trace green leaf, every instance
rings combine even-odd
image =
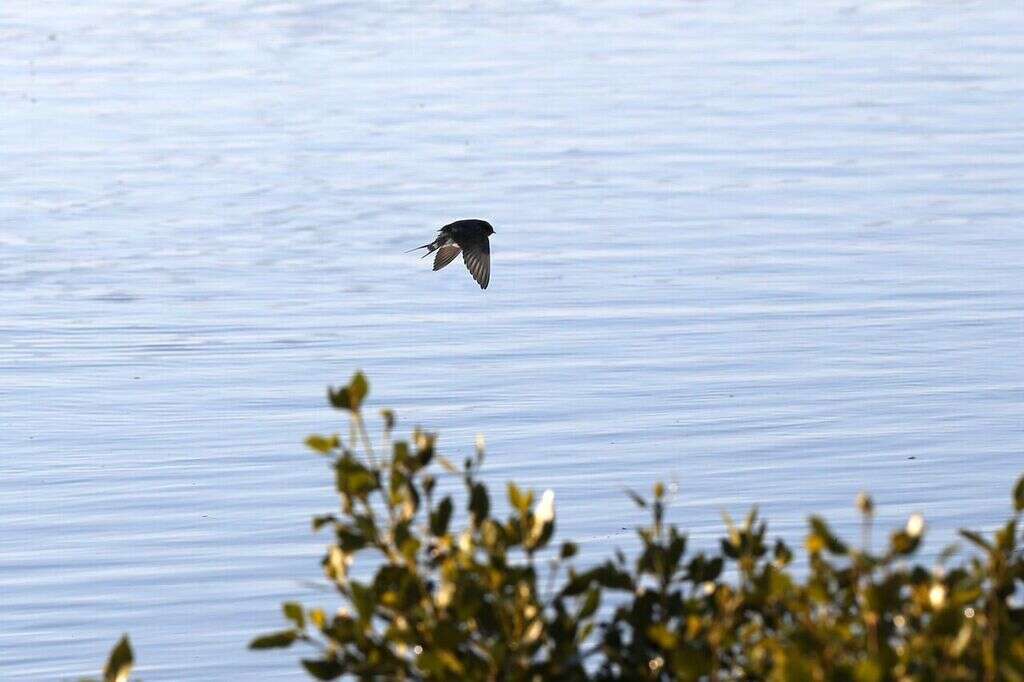
[[[336,528],[336,534],[337,544],[340,550],[347,554],[352,554],[364,548],[368,543],[367,537],[356,527],[349,525],[341,525]]]
[[[559,557],[562,561],[571,558],[577,554],[578,550],[578,545],[568,540],[561,545]]]
[[[304,668],[315,678],[319,680],[332,680],[341,676],[343,670],[340,664],[337,660],[329,659],[325,660],[321,659],[302,659],[301,662]]]
[[[532,505],[533,497],[533,492],[524,492],[513,483],[509,482],[507,486],[509,499],[511,506],[522,514],[527,513]]]
[[[774,552],[774,560],[778,566],[783,567],[787,565],[792,561],[793,553],[783,541],[780,539],[776,541]]]
[[[898,531],[892,534],[890,541],[891,550],[896,554],[901,555],[907,555],[911,554],[916,550],[920,543],[921,536],[914,537],[903,531]]]
[[[944,548],[940,553],[937,559],[937,563],[944,564],[960,552],[960,546],[956,543],[951,543]]]
[[[330,454],[334,448],[339,445],[338,436],[327,437],[315,434],[306,438],[305,444],[312,449],[322,454]]]
[[[355,622],[350,615],[336,615],[332,620],[330,625],[325,632],[334,644],[345,644],[357,639],[360,635]]]
[[[313,531],[317,531],[325,525],[335,522],[339,519],[332,514],[326,514],[314,516],[311,523]]]
[[[1010,519],[1004,528],[996,531],[995,535],[996,541],[996,546],[1001,550],[1005,552],[1012,553],[1015,548],[1017,533],[1017,517]]]
[[[327,392],[329,402],[334,409],[345,410],[351,410],[351,400],[347,386],[337,390],[329,386]]]
[[[305,626],[305,621],[303,608],[300,604],[293,602],[287,602],[282,605],[283,612],[286,618],[294,623],[298,629],[303,629]]]
[[[675,527],[670,527],[669,532],[669,536],[670,540],[667,555],[667,567],[673,572],[677,569],[680,561],[686,550],[687,539],[685,535],[680,535]]]
[[[379,488],[377,478],[365,467],[347,452],[343,457],[336,462],[336,483],[338,492],[360,498],[364,498],[367,494]]]
[[[990,552],[994,550],[993,545],[981,535],[979,533],[965,529],[959,530],[959,534],[976,546]]]
[[[354,605],[362,622],[368,622],[372,616],[375,608],[376,597],[372,588],[355,581],[351,581],[349,586],[351,591],[353,605]]]
[[[409,562],[413,564],[416,560],[416,557],[423,544],[415,537],[408,537],[399,547],[399,549]]]
[[[628,488],[624,490],[628,496],[633,500],[635,504],[642,508],[647,508],[647,501],[640,495],[634,491]]]
[[[290,646],[297,638],[297,633],[293,630],[286,630],[255,637],[249,644],[249,648],[254,650],[276,648],[285,648]]]
[[[724,565],[723,557],[716,557],[710,560],[703,554],[699,554],[690,561],[687,567],[687,578],[694,583],[700,583],[713,581],[717,579],[721,573]]]
[[[600,603],[601,590],[597,586],[588,591],[584,602],[577,617],[578,622],[588,618],[596,612]]]
[[[358,412],[369,390],[369,385],[362,372],[355,372],[348,386],[335,390],[332,386],[328,388],[328,398],[331,405],[337,409],[347,410],[354,413]]]
[[[1024,511],[1024,476],[1021,476],[1017,481],[1013,491],[1014,507],[1015,511],[1019,512]]]
[[[122,637],[110,652],[106,665],[103,672],[104,682],[127,682],[133,666],[134,658],[127,633]]]
[[[469,510],[473,517],[473,521],[475,525],[479,525],[482,521],[488,517],[490,507],[489,498],[486,486],[480,482],[473,485],[469,505]]]
[[[357,371],[353,376],[350,381],[348,388],[353,407],[353,411],[359,410],[363,402],[369,391],[369,385],[365,376],[361,371]]]
[[[398,441],[393,444],[392,451],[392,461],[393,465],[407,466],[407,464],[411,459],[409,446],[407,442],[403,441]]]
[[[417,448],[416,461],[419,469],[426,466],[432,461],[435,454],[435,449],[437,438],[436,434],[420,432],[417,436],[415,443]]]
[[[583,593],[595,579],[595,573],[597,569],[591,569],[582,573],[577,573],[574,569],[570,569],[568,579],[560,594],[563,596],[577,596]]]
[[[839,540],[832,531],[826,522],[820,516],[811,516],[809,522],[814,533],[824,544],[830,553],[837,554],[846,554],[848,550],[846,544]]]
[[[647,633],[648,638],[655,642],[661,649],[670,652],[676,648],[677,644],[677,638],[664,624],[656,624],[647,628]]]
[[[439,504],[437,508],[430,516],[430,530],[433,535],[439,537],[444,535],[447,531],[453,509],[453,504],[450,496],[446,496]]]
[[[612,589],[631,591],[635,590],[635,584],[632,578],[628,572],[618,569],[612,562],[607,562],[596,569],[594,575],[598,582],[605,587]]]

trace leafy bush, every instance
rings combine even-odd
[[[352,429],[347,443],[338,435],[308,437],[307,445],[329,459],[340,500],[340,511],[313,518],[313,529],[329,529],[334,540],[321,564],[345,605],[334,614],[288,602],[282,606],[290,627],[252,640],[254,650],[307,644],[315,654],[301,661],[312,677],[329,681],[343,675],[381,679],[492,680],[699,680],[998,680],[1024,680],[1024,613],[1014,595],[1024,574],[1017,521],[1024,506],[1024,478],[1014,487],[1014,516],[990,538],[966,530],[960,533],[976,550],[959,567],[942,569],[956,548],[944,552],[938,569],[909,564],[924,535],[924,519],[913,515],[878,554],[868,548],[874,507],[866,495],[858,499],[866,538],[859,549],[837,537],[822,518],[810,517],[806,546],[808,569],[792,571],[793,551],[782,541],[768,542],[765,524],[753,510],[740,525],[730,521],[717,553],[687,553],[686,536],[665,520],[665,489],[657,484],[649,498],[631,494],[637,505],[650,511],[650,524],[638,529],[642,548],[632,561],[620,552],[596,566],[578,570],[572,561],[578,547],[570,541],[549,548],[555,528],[554,498],[549,490],[536,502],[532,493],[507,484],[510,515],[499,519],[492,511],[490,492],[479,476],[484,457],[482,444],[459,468],[435,452],[436,436],[416,429],[410,442],[390,442],[395,415],[383,411],[385,457],[373,451],[360,410],[369,384],[357,373],[347,387],[327,391],[331,405],[350,414]],[[459,499],[438,493],[438,476],[461,478],[467,514],[464,524],[453,524]],[[365,556],[368,580],[353,578],[352,564]]]

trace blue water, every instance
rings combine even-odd
[[[631,542],[626,528],[641,520],[622,491],[665,480],[678,486],[669,515],[705,544],[721,529],[721,511],[739,514],[758,502],[776,532],[799,543],[806,514],[822,511],[855,538],[854,495],[871,490],[886,528],[922,511],[929,522],[928,551],[937,552],[963,524],[988,529],[1007,515],[1011,482],[1024,468],[1024,77],[1024,19],[1015,3],[825,2],[767,8],[754,3],[521,2],[367,3],[213,0],[47,4],[6,0],[0,11],[0,679],[66,679],[96,672],[117,636],[130,631],[145,680],[301,679],[294,654],[246,652],[252,634],[281,626],[278,602],[293,598],[334,608],[336,600],[312,587],[326,538],[308,533],[309,517],[334,505],[324,464],[300,445],[305,434],[347,428],[325,405],[323,388],[362,367],[372,380],[371,409],[394,407],[404,430],[418,423],[440,431],[445,452],[460,460],[479,431],[487,435],[489,480],[555,488],[560,536],[583,539],[585,562]],[[459,217],[483,217],[494,223],[492,286],[482,293],[459,263],[437,274],[404,250],[427,241],[436,227]]]

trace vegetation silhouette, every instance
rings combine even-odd
[[[1024,476],[1012,488],[1013,515],[990,537],[966,529],[959,533],[973,549],[957,566],[950,565],[958,547],[947,548],[933,568],[910,562],[925,536],[924,518],[913,514],[877,553],[870,548],[875,506],[866,494],[855,501],[864,521],[860,548],[839,538],[824,519],[811,515],[805,543],[806,567],[793,571],[794,552],[783,540],[768,541],[766,524],[754,508],[740,524],[726,517],[726,531],[715,552],[687,552],[687,536],[666,520],[666,490],[657,483],[649,496],[629,494],[651,517],[637,532],[642,546],[633,559],[617,551],[603,562],[584,568],[576,567],[577,545],[567,540],[552,548],[556,519],[554,496],[549,490],[539,498],[509,482],[506,489],[510,512],[502,519],[493,512],[490,489],[479,477],[484,460],[483,442],[459,466],[438,454],[434,434],[415,429],[410,441],[391,441],[396,415],[382,411],[384,453],[373,450],[361,409],[370,385],[359,372],[344,388],[327,390],[330,405],[348,414],[351,426],[347,441],[337,434],[308,436],[305,444],[329,461],[340,503],[338,511],[312,518],[313,530],[329,530],[333,539],[322,561],[323,572],[344,602],[335,614],[291,602],[282,605],[287,627],[252,639],[252,650],[308,646],[300,665],[315,679],[496,680],[761,680],[795,681],[974,680],[1024,680],[1024,611],[1018,598],[1024,571],[1019,522],[1024,505]],[[105,680],[126,680],[132,662],[126,637],[114,649]],[[441,476],[456,478],[463,492],[442,494]],[[356,579],[351,568],[359,558],[365,580]]]

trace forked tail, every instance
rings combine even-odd
[[[431,254],[437,248],[433,242],[413,248],[404,253],[410,253],[423,248],[427,249],[426,254],[425,252],[421,258],[423,258]]]

